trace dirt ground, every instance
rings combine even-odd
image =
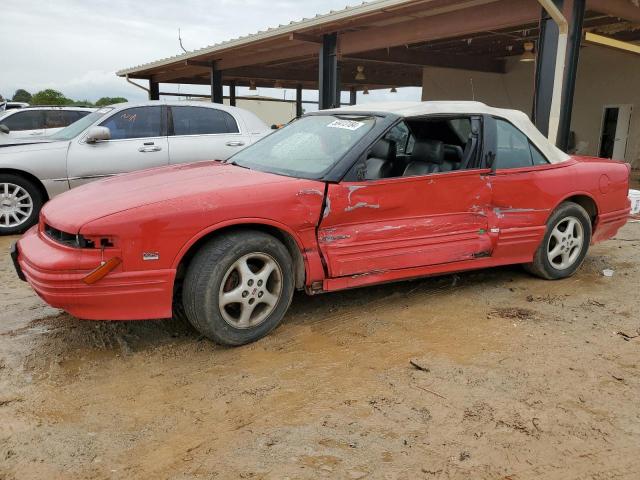
[[[557,283],[531,278],[518,267],[480,271],[312,297],[297,294],[284,324],[263,341],[239,349],[221,348],[202,338],[189,326],[169,321],[121,322],[83,322],[44,305],[29,287],[16,279],[8,255],[0,256],[0,479],[317,479],[640,479],[640,338],[629,338],[640,334],[640,223],[630,223],[611,241],[593,247],[577,276]],[[12,238],[0,238],[0,251],[6,251]],[[616,271],[611,279],[601,275],[604,268]]]

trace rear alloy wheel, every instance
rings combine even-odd
[[[553,229],[547,243],[547,258],[550,264],[557,270],[565,270],[573,265],[579,256],[582,250],[584,242],[584,231],[582,225],[578,219],[574,217],[564,217]]]
[[[11,174],[0,174],[0,235],[20,233],[24,231],[37,222],[38,215],[42,204],[42,199],[39,190],[29,181],[19,176]]]
[[[291,301],[294,288],[293,264],[289,253],[282,243],[272,236],[258,231],[240,231],[221,235],[204,244],[191,261],[184,280],[182,296],[182,301],[186,317],[199,332],[218,343],[226,345],[240,345],[252,342],[266,335],[282,321]]]
[[[586,211],[581,206],[571,202],[565,202],[558,207],[548,220],[546,233],[542,242],[535,254],[533,263],[525,266],[529,272],[546,279],[559,279],[568,277],[574,274],[582,263],[587,253],[592,234],[591,221]]]

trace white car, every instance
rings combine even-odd
[[[1,102],[0,103],[0,112],[5,110],[16,109],[24,108],[30,106],[30,104],[25,102],[5,101]]]
[[[124,103],[102,108],[48,137],[15,140],[10,144],[0,145],[0,234],[19,233],[37,222],[39,211],[44,202],[65,191],[91,181],[121,173],[173,164],[211,160],[225,160],[244,147],[253,143],[272,130],[254,114],[239,108],[204,102],[173,102],[150,101],[142,103]]]
[[[41,137],[55,133],[91,113],[96,110],[95,108],[77,107],[43,106],[33,107],[13,108],[0,112],[0,144],[10,143],[17,138],[30,137]]]

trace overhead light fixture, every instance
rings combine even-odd
[[[256,85],[255,81],[251,80],[250,83],[249,89],[250,91],[254,91],[258,89],[256,89]]]
[[[278,88],[279,89],[283,88],[282,82],[280,80],[276,80],[274,84],[274,88]]]
[[[533,53],[534,47],[534,43],[528,41],[523,44],[524,50],[523,54],[520,57],[520,62],[535,62],[536,58],[535,54]]]
[[[363,95],[368,95],[369,93],[368,86],[365,86],[363,90]]]
[[[395,86],[390,89],[390,93],[397,93],[397,90]]]
[[[355,80],[359,81],[363,81],[366,80],[366,76],[364,74],[364,66],[360,65],[358,65],[357,68],[357,72],[355,76]]]

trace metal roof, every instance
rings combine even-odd
[[[135,73],[140,70],[165,66],[179,61],[183,61],[210,54],[220,52],[247,44],[252,42],[264,40],[325,25],[334,22],[383,11],[387,9],[407,4],[428,3],[432,0],[372,0],[356,6],[348,6],[341,10],[333,10],[325,14],[318,14],[311,18],[304,18],[298,21],[293,21],[286,25],[282,25],[252,34],[242,36],[185,53],[169,57],[152,62],[120,70],[115,73],[119,76],[125,76]]]

